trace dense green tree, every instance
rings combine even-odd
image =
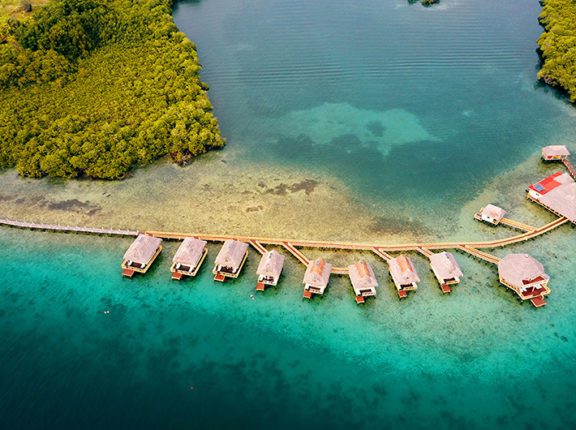
[[[538,41],[543,61],[542,67],[538,74],[538,78],[550,85],[559,87],[567,91],[572,102],[576,102],[576,0],[542,0],[543,7],[540,17],[540,21],[545,30]]]
[[[146,164],[169,153],[175,162],[184,163],[210,149],[224,146],[206,89],[199,77],[200,67],[194,45],[174,25],[171,14],[171,2],[166,0],[54,0],[23,23],[10,22],[8,32],[9,43],[0,45],[0,167],[15,167],[21,175],[33,177],[49,176],[62,177],[123,178],[134,166]]]

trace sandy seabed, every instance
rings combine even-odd
[[[484,186],[483,191],[474,196],[455,213],[445,211],[440,207],[427,206],[423,200],[422,207],[401,207],[360,195],[338,179],[323,172],[314,172],[274,165],[261,166],[247,161],[237,160],[232,149],[209,154],[183,168],[164,160],[149,167],[137,169],[129,179],[114,182],[83,180],[22,179],[11,169],[0,174],[0,213],[2,217],[29,221],[140,230],[161,230],[194,233],[252,235],[291,239],[359,241],[374,241],[382,244],[461,239],[468,240],[508,236],[517,233],[504,227],[492,228],[474,221],[472,215],[486,203],[495,203],[509,211],[508,217],[537,226],[545,224],[554,218],[550,214],[525,198],[525,189],[527,185],[552,172],[564,168],[559,164],[542,164],[536,155]]]

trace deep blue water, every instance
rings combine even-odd
[[[0,229],[0,424],[5,429],[120,428],[276,428],[365,428],[450,429],[473,428],[575,428],[574,372],[576,366],[574,228],[566,226],[538,240],[514,247],[514,252],[528,252],[543,261],[552,278],[549,304],[539,311],[519,302],[497,282],[495,269],[458,254],[466,278],[450,297],[442,296],[423,258],[413,256],[422,279],[418,293],[399,303],[383,263],[374,263],[381,285],[377,299],[357,307],[348,280],[335,276],[326,295],[309,303],[301,299],[302,268],[289,259],[279,288],[253,295],[257,257],[253,251],[240,279],[222,286],[211,281],[210,264],[218,249],[214,244],[198,278],[177,284],[169,279],[170,259],[178,244],[168,242],[159,261],[145,277],[121,279],[119,263],[130,239],[81,237]],[[482,190],[487,182],[533,155],[544,144],[574,140],[574,111],[555,93],[535,83],[539,4],[534,1],[442,1],[442,7],[428,9],[401,1],[207,0],[179,2],[174,16],[179,27],[196,41],[212,100],[230,146],[225,150],[242,160],[294,166],[323,171],[357,188],[359,194],[375,200],[435,208],[435,214],[448,214]]]

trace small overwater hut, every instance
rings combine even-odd
[[[196,238],[189,237],[184,239],[173,258],[173,263],[171,267],[172,279],[179,280],[186,276],[192,277],[196,276],[201,265],[205,259],[207,254],[207,242]]]
[[[248,244],[246,243],[234,240],[226,240],[224,244],[216,258],[213,273],[215,275],[214,280],[221,282],[224,282],[227,277],[233,278],[237,278],[241,270],[244,265],[248,255]]]
[[[313,294],[322,295],[328,285],[332,268],[332,265],[326,262],[323,258],[318,258],[315,260],[311,260],[308,265],[304,276],[303,283],[305,284],[303,296],[304,298],[311,299]]]
[[[272,286],[276,286],[280,277],[283,268],[285,256],[273,250],[271,251],[267,251],[262,257],[257,269],[258,281],[256,287],[256,291],[264,291],[267,285]]]
[[[451,292],[451,285],[455,285],[459,283],[463,274],[460,267],[453,254],[448,252],[442,252],[440,253],[435,253],[429,256],[431,269],[439,283],[441,289],[444,294]]]
[[[356,298],[356,302],[359,304],[364,303],[366,297],[376,297],[376,288],[379,286],[373,270],[369,264],[366,261],[362,260],[355,264],[348,266],[348,272]]]
[[[570,153],[566,146],[562,145],[550,145],[552,146],[547,146],[542,149],[542,158],[546,161],[550,161],[563,160],[569,157]]]
[[[130,246],[123,256],[123,260],[121,265],[122,269],[122,275],[126,277],[132,278],[136,272],[139,273],[145,273],[147,272],[162,250],[162,239],[141,233]]]
[[[498,225],[502,219],[506,214],[505,210],[497,206],[490,204],[480,209],[480,211],[475,214],[474,217],[477,220],[488,223],[494,225]]]
[[[535,307],[540,307],[546,304],[545,298],[550,292],[548,285],[549,277],[545,272],[543,265],[534,258],[527,254],[510,254],[499,261],[498,266],[499,279],[501,283],[515,292],[521,300],[530,300]]]
[[[405,298],[408,291],[417,291],[417,283],[421,281],[410,258],[404,255],[401,255],[388,261],[389,269],[391,275],[398,292],[399,298]]]

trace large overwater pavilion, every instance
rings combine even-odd
[[[557,172],[534,184],[530,185],[528,189],[528,198],[544,207],[555,214],[559,216],[565,217],[576,225],[576,183],[569,174],[561,172]]]
[[[371,266],[366,261],[362,260],[355,264],[348,266],[349,275],[356,298],[355,299],[358,304],[361,304],[365,302],[365,298],[370,297],[376,297],[376,289],[378,286],[378,282]]]
[[[276,251],[272,250],[273,251],[267,251],[262,257],[257,269],[258,281],[256,287],[256,291],[264,291],[267,285],[270,286],[276,286],[278,282],[283,269],[284,261],[285,257]]]
[[[394,283],[397,289],[399,298],[403,298],[407,297],[407,291],[416,291],[420,279],[413,263],[410,258],[403,254],[388,261],[389,269],[391,275]]]
[[[509,254],[498,262],[498,270],[500,282],[516,293],[521,300],[530,300],[535,307],[540,307],[546,304],[545,298],[550,292],[548,285],[549,277],[545,272],[543,265],[534,258],[527,254]]]
[[[326,288],[329,282],[332,268],[332,265],[320,257],[315,260],[310,261],[307,267],[303,281],[305,285],[304,290],[303,297],[310,300],[314,294],[323,295]]]
[[[123,256],[122,266],[122,275],[126,277],[132,278],[135,273],[142,273],[143,274],[147,272],[162,250],[162,239],[141,233],[130,246]]]
[[[451,292],[451,285],[455,285],[459,283],[463,274],[460,267],[453,254],[448,252],[433,253],[429,257],[431,269],[435,276],[439,284],[441,289],[444,294]]]
[[[224,282],[226,278],[237,278],[246,261],[248,254],[248,244],[237,240],[226,240],[216,258],[214,268],[213,267],[214,280],[221,282]]]
[[[196,276],[201,265],[205,259],[207,254],[207,242],[193,237],[189,237],[184,239],[173,258],[171,267],[172,279],[179,280],[186,276],[192,277]]]

